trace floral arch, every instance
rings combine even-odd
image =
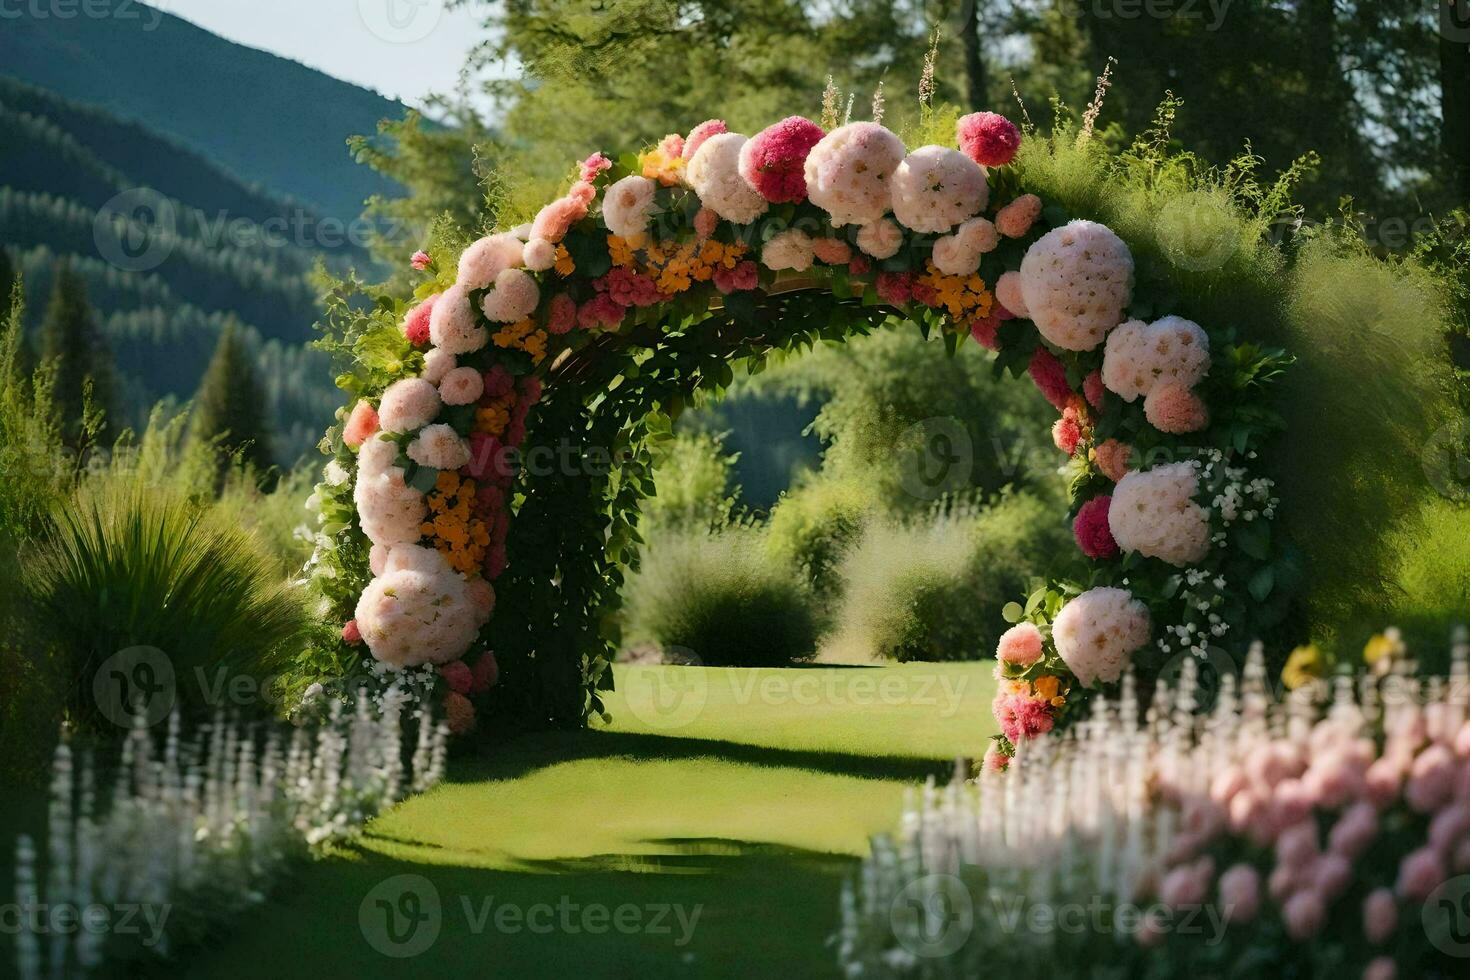
[[[1296,566],[1289,547],[1272,534],[1273,484],[1256,470],[1257,451],[1281,424],[1266,399],[1288,356],[1238,338],[1235,323],[1198,323],[1175,313],[1166,271],[1138,268],[1128,244],[1107,227],[1029,193],[1014,164],[1023,134],[994,112],[960,117],[953,145],[912,149],[876,121],[823,126],[792,116],[747,139],[714,119],[616,163],[597,153],[580,163],[569,190],[524,226],[413,257],[422,281],[411,305],[384,298],[370,326],[348,337],[353,359],[373,369],[344,377],[354,399],[323,444],[334,457],[318,495],[333,543],[328,600],[342,627],[343,658],[370,676],[412,677],[446,704],[454,727],[577,727],[599,711],[616,642],[615,611],[623,562],[637,559],[637,503],[653,489],[646,448],[664,438],[689,395],[730,384],[735,363],[757,371],[765,354],[907,321],[955,346],[972,340],[995,352],[996,369],[1029,376],[1060,414],[1051,433],[1069,474],[1074,537],[1092,565],[1086,581],[1056,582],[1005,607],[1011,626],[998,645],[1000,752],[1077,714],[1088,691],[1115,683],[1130,664],[1146,679],[1184,658],[1235,658],[1287,613]]]

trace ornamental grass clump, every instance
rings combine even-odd
[[[651,643],[665,651],[707,666],[780,666],[808,659],[816,652],[817,627],[811,592],[794,566],[772,558],[758,531],[738,525],[713,533],[683,531],[661,535],[643,558],[640,571],[628,580],[625,633],[631,641]]]
[[[1195,659],[1185,657],[1175,686],[1159,682],[1149,703],[1141,700],[1129,672],[1114,697],[1093,699],[1088,720],[1021,741],[1014,759],[992,748],[976,780],[910,796],[897,838],[878,838],[859,878],[844,889],[838,959],[849,977],[1030,975],[1039,956],[1052,976],[1219,976],[1237,973],[1388,979],[1461,975],[1463,897],[1470,893],[1470,648],[1462,631],[1451,652],[1449,676],[1420,676],[1396,630],[1377,635],[1363,652],[1367,670],[1301,685],[1284,698],[1268,678],[1260,646],[1251,650],[1238,685],[1234,671],[1220,673],[1218,686],[1199,684]]]
[[[225,525],[206,510],[165,487],[149,487],[134,479],[93,479],[53,513],[50,526],[25,553],[22,577],[24,593],[37,627],[62,653],[69,685],[68,711],[79,723],[94,727],[110,726],[93,685],[98,669],[117,653],[138,648],[154,648],[150,656],[173,675],[173,695],[188,714],[210,707],[247,707],[237,702],[218,704],[225,692],[240,691],[239,678],[252,678],[252,706],[267,709],[269,692],[259,686],[271,669],[273,656],[285,653],[302,634],[306,617],[297,594],[276,577],[271,562],[248,533]]]

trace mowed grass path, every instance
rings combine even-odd
[[[210,948],[186,957],[176,971],[192,978],[232,978],[258,966],[274,977],[747,977],[772,968],[794,978],[836,975],[829,935],[836,929],[838,890],[874,834],[894,829],[905,788],[931,774],[948,776],[954,756],[979,754],[993,728],[988,709],[993,684],[988,664],[726,669],[682,667],[620,667],[608,707],[613,720],[585,732],[529,736],[453,766],[447,782],[373,822],[360,842],[309,866]]]

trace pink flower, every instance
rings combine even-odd
[[[661,300],[655,280],[650,276],[638,273],[623,267],[614,267],[592,284],[600,292],[605,292],[621,307],[635,306],[640,308],[654,305]]]
[[[344,426],[343,441],[349,448],[356,449],[379,430],[380,422],[377,412],[366,399],[358,401],[354,406]]]
[[[422,250],[418,250],[412,256],[410,262],[412,268],[418,271],[423,271],[428,268],[432,261],[431,255]]]
[[[1462,802],[1447,806],[1434,816],[1431,822],[1428,836],[1429,844],[1443,854],[1449,854],[1457,840],[1470,830],[1470,804]]]
[[[1083,553],[1092,559],[1108,559],[1120,554],[1110,529],[1108,518],[1111,501],[1111,495],[1100,495],[1086,502],[1079,510],[1073,525],[1074,536]]]
[[[1006,769],[1010,760],[1008,756],[997,746],[992,744],[983,755],[982,768],[988,772],[1000,772]]]
[[[1214,871],[1214,860],[1207,856],[1189,864],[1174,868],[1164,878],[1160,886],[1159,899],[1163,904],[1176,908],[1201,905],[1208,896]]]
[[[1043,652],[1043,639],[1039,629],[1033,623],[1022,623],[1011,627],[1003,633],[999,640],[997,648],[997,658],[1002,662],[1016,666],[1027,667],[1041,659]]]
[[[579,163],[579,180],[591,184],[599,175],[612,167],[612,162],[599,151],[592,154],[587,158]]]
[[[482,480],[488,477],[493,478],[498,476],[508,478],[510,474],[510,464],[506,448],[495,436],[482,432],[475,432],[469,437],[470,457],[463,470],[473,479]]]
[[[428,343],[430,339],[430,320],[434,306],[440,294],[436,293],[414,307],[406,314],[403,324],[403,329],[406,337],[410,343],[416,346],[422,346]]]
[[[863,276],[871,272],[871,263],[867,257],[863,255],[854,255],[848,266],[849,274],[857,276]]]
[[[615,301],[609,293],[601,292],[578,309],[578,324],[584,329],[609,329],[617,327],[621,322],[627,309]]]
[[[595,196],[595,189],[590,182],[583,180],[574,184],[566,196],[557,199],[544,206],[537,214],[532,224],[531,237],[542,239],[552,243],[560,242],[572,226],[586,216],[590,202]]]
[[[1296,941],[1305,941],[1319,932],[1326,918],[1326,907],[1322,897],[1313,890],[1309,889],[1294,893],[1286,902],[1282,913],[1288,934]]]
[[[1155,385],[1145,398],[1144,408],[1147,421],[1156,429],[1171,434],[1182,434],[1199,431],[1208,425],[1209,413],[1203,401],[1185,385],[1171,381]]]
[[[1082,433],[1076,414],[1074,412],[1058,419],[1054,424],[1052,430],[1052,438],[1057,448],[1069,456],[1075,455]]]
[[[1359,802],[1348,808],[1333,827],[1329,835],[1329,846],[1333,852],[1354,860],[1360,856],[1378,833],[1378,817],[1374,806],[1367,802]]]
[[[705,141],[711,137],[729,131],[724,120],[711,119],[697,125],[689,134],[684,143],[681,154],[683,159],[690,160]]]
[[[711,237],[716,230],[720,219],[718,213],[708,207],[701,207],[696,213],[694,219],[694,226],[698,239],[702,241]]]
[[[1083,383],[1083,394],[1088,404],[1093,408],[1098,410],[1102,408],[1105,390],[1099,370],[1094,370],[1085,377]]]
[[[1380,944],[1388,940],[1397,928],[1398,920],[1398,907],[1393,892],[1386,888],[1377,888],[1365,898],[1362,908],[1362,920],[1364,937],[1372,944]]]
[[[735,292],[757,289],[759,270],[753,260],[743,260],[732,269],[721,268],[716,270],[713,277],[714,284],[719,292],[726,295]]]
[[[1277,839],[1275,849],[1276,860],[1280,865],[1300,869],[1311,863],[1318,854],[1317,829],[1311,821],[1305,821],[1284,829]]]
[[[1028,372],[1036,386],[1047,400],[1059,411],[1065,410],[1073,394],[1067,381],[1065,365],[1044,346],[1038,346],[1028,366]]]
[[[1405,799],[1415,811],[1426,814],[1443,805],[1453,795],[1456,772],[1455,760],[1449,749],[1441,744],[1433,744],[1420,753],[1412,764],[1408,784],[1405,790]]]
[[[999,349],[998,333],[1002,320],[996,315],[984,317],[978,317],[970,322],[970,334],[981,346],[994,352]]]
[[[362,640],[362,635],[355,619],[346,622],[343,627],[341,633],[342,640],[349,645],[354,646],[361,644]]]
[[[1397,799],[1402,785],[1403,777],[1403,766],[1398,760],[1386,756],[1371,763],[1365,774],[1365,793],[1370,802],[1382,809]]]
[[[1383,956],[1374,959],[1367,964],[1362,975],[1362,980],[1396,980],[1397,972],[1395,960],[1391,957]]]
[[[849,245],[840,239],[834,238],[816,238],[812,243],[815,256],[820,262],[830,265],[843,265],[849,263],[852,258],[852,251]]]
[[[444,703],[447,724],[452,734],[464,734],[472,730],[475,725],[475,711],[473,705],[464,695],[451,691],[446,696]]]
[[[1341,854],[1327,853],[1318,858],[1312,870],[1312,882],[1314,889],[1322,895],[1326,901],[1332,901],[1342,894],[1352,881],[1353,871],[1351,862]]]
[[[1256,869],[1246,864],[1237,864],[1222,874],[1219,880],[1219,897],[1224,909],[1224,919],[1230,923],[1245,923],[1253,920],[1259,909],[1261,893],[1261,878]]]
[[[499,668],[494,652],[487,650],[476,662],[473,668],[473,682],[471,686],[471,693],[480,694],[495,686],[499,676]]]
[[[546,328],[549,333],[556,335],[568,333],[575,324],[577,315],[576,303],[569,294],[561,293],[552,298],[548,306]]]
[[[1041,213],[1042,205],[1041,199],[1034,194],[1024,194],[1009,203],[997,212],[994,224],[996,228],[1002,235],[1012,238],[1020,238],[1028,232]]]
[[[958,120],[956,129],[958,145],[963,152],[978,164],[989,167],[1003,166],[1011,162],[1020,146],[1021,134],[1018,128],[1004,117],[992,112],[977,112],[963,116]]]
[[[1046,733],[1052,729],[1054,722],[1046,702],[1021,694],[999,695],[992,704],[993,712],[1004,734],[1014,743]]]
[[[484,384],[484,399],[498,399],[508,394],[514,389],[514,376],[501,365],[496,365],[485,373]]]
[[[875,286],[878,297],[884,302],[893,306],[903,306],[909,303],[913,297],[914,277],[913,273],[881,272],[877,275]]]
[[[532,375],[522,377],[521,388],[522,397],[519,404],[524,406],[528,409],[540,401],[543,390],[543,383],[539,377]]]
[[[1447,870],[1444,858],[1432,848],[1426,846],[1408,854],[1400,864],[1395,890],[1400,897],[1411,901],[1424,902],[1429,896],[1447,877]]]
[[[452,406],[467,405],[474,403],[481,397],[483,390],[483,378],[480,372],[472,367],[465,366],[455,368],[447,372],[438,384],[440,397],[444,404]]]
[[[799,203],[807,198],[804,165],[809,152],[826,134],[820,126],[800,116],[791,116],[762,130],[744,144],[740,151],[739,172],[750,185],[767,200],[776,203]]]
[[[471,670],[462,659],[438,667],[438,671],[448,684],[451,690],[456,693],[462,695],[470,693],[473,679]]]

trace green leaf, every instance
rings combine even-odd
[[[1274,570],[1270,565],[1260,569],[1253,575],[1248,584],[1249,592],[1257,602],[1264,602],[1271,592],[1275,583],[1275,575]]]

